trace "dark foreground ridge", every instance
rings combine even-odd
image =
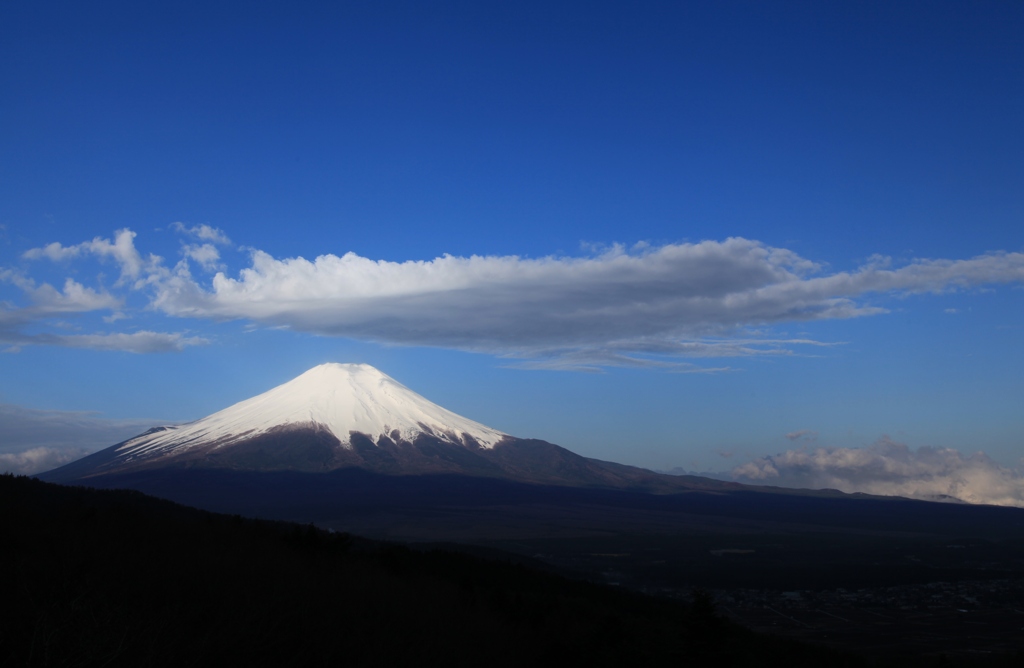
[[[0,665],[35,666],[334,666],[459,665],[670,666],[857,666],[865,663],[853,654],[756,634],[719,617],[706,596],[684,605],[547,574],[509,561],[487,560],[448,551],[418,551],[294,524],[246,519],[193,509],[131,491],[63,487],[28,478],[0,475],[0,554],[7,581],[0,610]]]
[[[355,468],[315,474],[292,471],[260,472],[178,466],[90,478],[89,485],[132,489],[214,512],[306,524],[388,541],[468,545],[518,555],[570,576],[686,602],[695,588],[712,592],[722,615],[755,629],[864,653],[877,665],[927,665],[945,655],[957,665],[995,665],[1024,649],[1024,614],[1012,594],[1024,588],[1024,510],[822,492],[700,485],[701,479],[688,480],[689,491],[670,494],[611,488],[530,484],[504,479],[454,475],[391,476]]]

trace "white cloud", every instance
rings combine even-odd
[[[201,241],[205,241],[220,245],[230,245],[231,241],[221,229],[202,224],[188,228],[183,222],[174,222],[170,226],[174,231],[197,239]]]
[[[738,481],[789,487],[818,489],[831,488],[850,493],[857,492],[932,500],[947,498],[966,502],[1024,507],[1024,476],[1021,472],[1000,466],[983,453],[966,456],[954,449],[922,447],[915,451],[884,436],[869,448],[821,448],[792,450],[759,459],[733,469],[732,474]]]
[[[804,429],[787,433],[785,436],[788,440],[795,441],[803,440],[814,441],[817,437],[817,432],[809,429]]]

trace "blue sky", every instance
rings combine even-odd
[[[0,402],[26,424],[58,410],[135,428],[140,420],[190,420],[270,388],[323,361],[368,362],[451,410],[517,435],[547,439],[586,455],[652,467],[718,471],[791,449],[875,448],[883,437],[910,447],[985,453],[1002,467],[1018,467],[1024,442],[1024,128],[1024,7],[1019,3],[305,3],[187,4],[159,7],[102,2],[8,4],[0,21],[0,273]],[[23,438],[0,445],[7,454],[33,446],[28,425]],[[65,447],[71,436],[52,436],[45,447]]]

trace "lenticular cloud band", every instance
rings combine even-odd
[[[347,336],[406,344],[422,344],[507,352],[565,346],[616,344],[626,347],[731,331],[739,327],[758,324],[871,315],[885,310],[854,300],[870,293],[939,291],[953,287],[1024,280],[1024,254],[996,254],[960,261],[922,261],[894,270],[878,259],[855,272],[813,276],[821,268],[791,252],[743,239],[721,241],[671,245],[632,254],[619,247],[593,258],[443,257],[428,261],[378,262],[352,254],[278,260],[260,251],[253,252],[251,267],[241,271],[237,279],[218,273],[207,290],[201,287],[184,267],[163,283],[154,304],[171,315],[253,320],[321,334]]]

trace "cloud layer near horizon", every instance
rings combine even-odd
[[[10,472],[18,474],[32,474],[42,472],[72,461],[92,452],[116,444],[161,423],[155,420],[114,420],[102,418],[93,413],[31,409],[9,404],[0,404],[0,472]]]
[[[820,489],[828,488],[850,493],[857,492],[931,500],[954,499],[969,503],[1024,507],[1024,474],[998,465],[982,452],[967,456],[953,449],[922,447],[915,451],[903,444],[884,437],[871,446],[864,448],[828,448],[796,449],[758,459],[733,469],[732,474],[740,482],[797,488]]]
[[[486,353],[516,359],[523,367],[591,369],[607,366],[653,366],[706,371],[724,367],[697,368],[682,359],[792,354],[798,346],[824,345],[811,340],[751,336],[748,329],[803,321],[863,317],[887,312],[867,299],[872,295],[907,295],[1024,281],[1024,253],[993,253],[962,260],[917,260],[895,268],[887,258],[876,257],[854,271],[826,273],[821,266],[789,250],[742,238],[659,246],[615,247],[587,257],[445,256],[423,261],[376,261],[353,254],[278,259],[261,250],[251,250],[251,264],[234,278],[219,269],[220,256],[215,246],[229,241],[221,231],[205,226],[189,228],[179,224],[174,229],[205,244],[182,244],[182,260],[169,269],[157,255],[144,258],[134,247],[135,233],[121,229],[112,241],[98,238],[68,248],[57,243],[25,252],[26,260],[64,260],[88,254],[120,263],[122,287],[147,293],[149,307],[169,315],[218,321],[240,320],[326,336],[340,336],[389,344],[434,346]],[[120,299],[69,281],[63,293],[8,270],[8,281],[16,280],[35,305],[3,312],[9,320],[62,299],[85,306],[88,297],[98,308],[119,309]],[[179,338],[172,348],[204,342]],[[191,262],[209,278],[194,276]]]

